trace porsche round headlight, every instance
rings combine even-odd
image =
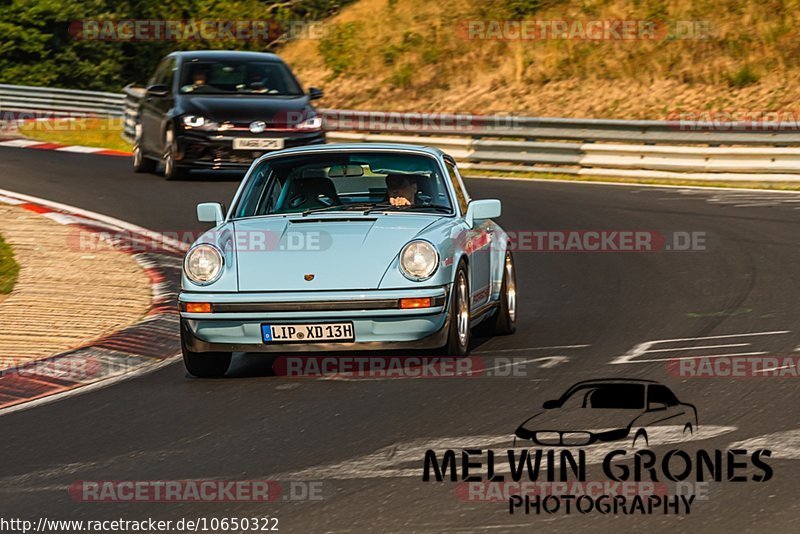
[[[217,280],[221,275],[224,262],[221,252],[214,246],[207,244],[200,244],[191,249],[187,254],[184,260],[184,270],[188,278],[197,285],[205,285],[210,284]]]
[[[439,261],[439,256],[435,247],[427,241],[418,240],[408,243],[402,250],[400,256],[400,267],[403,274],[408,278],[415,281],[421,281],[430,278],[434,273],[438,267]]]

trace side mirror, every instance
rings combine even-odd
[[[201,203],[197,205],[197,217],[200,222],[212,222],[219,226],[224,220],[224,215],[222,205],[216,202],[208,202],[206,203]]]
[[[169,89],[166,85],[157,84],[147,87],[146,92],[146,96],[159,97],[166,97],[169,93]]]
[[[543,408],[546,409],[551,409],[558,408],[560,405],[558,400],[549,400],[543,403]]]
[[[488,219],[499,217],[502,211],[500,200],[494,199],[487,199],[485,200],[474,200],[469,203],[466,215],[466,221],[469,227],[472,228],[475,220]]]
[[[308,95],[310,100],[315,100],[319,99],[323,97],[323,91],[320,89],[315,87],[311,87],[310,86]]]
[[[648,402],[647,409],[647,411],[658,411],[665,410],[668,408],[667,407],[666,403],[658,402]]]

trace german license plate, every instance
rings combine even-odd
[[[284,148],[284,140],[280,138],[233,138],[233,150],[278,150]]]
[[[284,324],[276,325],[262,324],[262,338],[265,343],[275,343],[298,342],[311,343],[337,341],[354,341],[354,328],[352,322],[338,323],[300,324]]]

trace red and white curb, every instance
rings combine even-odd
[[[150,372],[173,362],[180,357],[179,319],[176,303],[183,254],[188,247],[185,243],[162,236],[160,247],[146,252],[130,252],[150,278],[152,293],[151,305],[146,316],[137,323],[102,337],[84,346],[0,372],[0,416],[111,385],[117,382]],[[135,241],[139,239],[152,241],[153,232],[117,219],[78,208],[34,197],[0,189],[0,202],[19,206],[66,225],[74,225],[83,232],[102,233],[115,236],[112,246],[124,251],[136,251]]]
[[[63,145],[58,143],[54,143],[34,140],[30,139],[19,138],[15,139],[0,140],[0,147],[4,147],[25,148],[41,150],[52,150],[56,151],[86,154],[94,154],[112,156],[131,156],[130,152],[77,145]]]

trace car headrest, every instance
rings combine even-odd
[[[326,172],[324,168],[308,168],[303,170],[302,175],[302,179],[317,178],[327,178]]]

